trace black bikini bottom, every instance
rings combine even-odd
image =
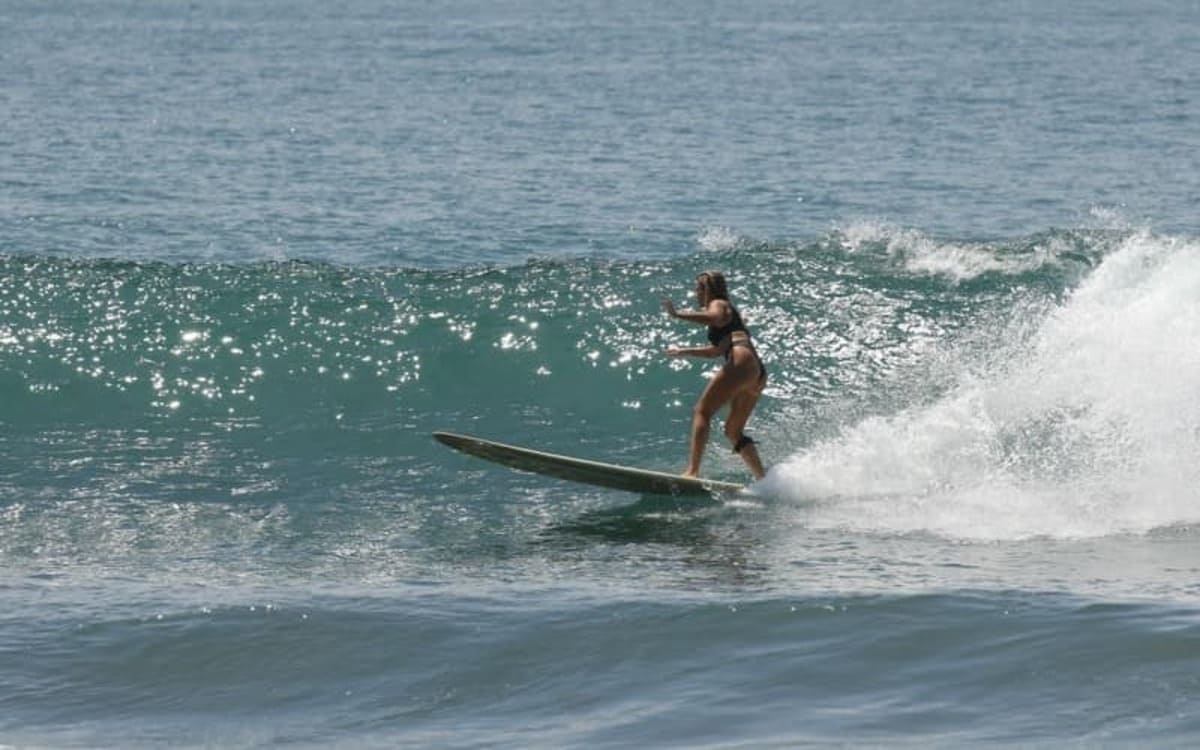
[[[767,370],[756,350],[747,344],[743,343],[735,343],[731,345],[730,349],[736,346],[742,346],[750,349],[754,355],[756,361],[760,369],[759,382],[765,382],[767,378]],[[731,356],[728,352],[725,356],[725,363],[727,367],[731,362]]]

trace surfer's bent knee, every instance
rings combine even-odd
[[[744,433],[742,433],[733,446],[733,451],[735,454],[739,454],[747,447],[751,445],[755,445],[755,441],[749,436]]]

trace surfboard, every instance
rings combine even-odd
[[[739,484],[708,479],[694,478],[543,452],[533,449],[505,444],[481,438],[439,431],[432,434],[436,440],[458,451],[511,468],[580,483],[645,494],[682,495],[706,495],[741,492],[745,487]]]

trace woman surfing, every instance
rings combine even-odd
[[[706,271],[696,277],[697,310],[677,310],[670,299],[663,298],[663,308],[670,316],[707,327],[708,346],[692,347],[671,346],[666,349],[667,356],[724,357],[724,363],[711,379],[694,407],[688,466],[682,475],[697,478],[709,434],[712,417],[728,403],[729,411],[724,427],[724,432],[755,478],[760,480],[765,474],[755,443],[743,430],[766,384],[767,373],[753,345],[750,334],[738,311],[730,302],[724,275],[716,271]]]

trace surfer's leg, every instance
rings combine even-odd
[[[734,396],[731,402],[729,415],[725,422],[724,432],[755,478],[760,480],[766,475],[755,444],[744,433],[745,426],[757,403],[760,393],[754,388],[741,391]]]
[[[693,410],[693,415],[688,467],[682,475],[695,477],[699,475],[700,465],[710,432],[711,420],[718,410],[733,398],[739,383],[726,371],[721,369],[709,382]]]

